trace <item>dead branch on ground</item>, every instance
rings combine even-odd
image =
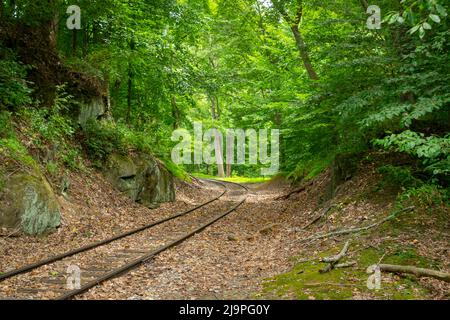
[[[348,250],[350,243],[349,239],[344,245],[342,249],[338,254],[334,256],[321,258],[320,261],[329,264],[324,268],[318,271],[321,273],[325,273],[335,268],[338,263],[346,254]]]
[[[379,267],[381,271],[395,273],[405,273],[412,274],[419,277],[430,277],[447,282],[450,282],[450,273],[443,272],[431,269],[420,268],[412,266],[397,265],[385,264],[380,264],[374,265]]]
[[[399,214],[403,212],[405,212],[412,211],[415,207],[413,206],[411,207],[405,208],[396,212],[381,220],[368,226],[355,228],[345,229],[334,231],[327,233],[309,237],[301,240],[302,242],[306,241],[315,240],[332,237],[342,235],[353,233],[356,233],[369,230],[369,229],[377,227],[386,222],[393,219]]]
[[[311,181],[289,192],[288,194],[277,197],[273,200],[284,200],[288,199],[291,195],[302,192],[302,191],[306,190],[306,188],[314,183],[315,182]]]

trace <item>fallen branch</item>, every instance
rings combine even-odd
[[[419,277],[430,277],[447,282],[450,282],[450,273],[443,272],[435,270],[415,267],[411,266],[394,265],[388,264],[379,264],[378,266],[380,269],[382,271],[394,273],[407,273],[412,274]]]
[[[345,268],[355,266],[357,264],[356,261],[351,261],[349,262],[338,264],[335,265],[334,268]]]
[[[301,240],[302,241],[316,240],[326,238],[353,233],[355,233],[368,230],[372,228],[377,227],[385,222],[394,219],[399,213],[411,211],[416,207],[412,206],[398,211],[379,221],[370,225],[363,227],[346,229],[334,231],[327,233],[309,237]]]
[[[301,186],[296,189],[292,190],[292,191],[285,195],[280,196],[275,198],[274,200],[285,200],[289,198],[292,195],[296,193],[299,193],[305,190],[306,190],[307,187],[313,184],[313,181],[310,181],[310,182]]]
[[[335,268],[335,265],[345,256],[347,252],[349,247],[350,241],[348,240],[344,245],[344,246],[340,252],[340,253],[334,256],[321,258],[320,261],[329,264],[324,268],[319,270],[320,273],[325,273],[330,271]]]
[[[317,217],[302,228],[304,230],[306,229],[321,219],[331,210],[332,206],[330,205],[329,205],[322,210],[321,214],[317,216]]]
[[[346,254],[347,253],[350,242],[351,241],[347,241],[342,249],[340,253],[334,256],[329,257],[325,257],[320,260],[321,262],[330,263],[335,263],[342,259]]]

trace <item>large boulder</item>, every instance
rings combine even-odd
[[[140,153],[131,156],[127,156],[116,154],[111,155],[108,160],[105,172],[106,177],[117,189],[125,194],[134,201],[141,203],[146,206],[153,208],[158,207],[160,203],[170,202],[175,200],[175,191],[173,177],[161,162],[149,155]]]
[[[55,195],[51,187],[40,171],[35,170],[31,173],[17,173],[6,179],[3,187],[0,191],[0,225],[6,227],[15,228],[19,227],[24,232],[31,235],[39,235],[53,230],[59,226],[61,218],[59,205]]]

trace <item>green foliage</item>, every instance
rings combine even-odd
[[[46,108],[41,108],[37,109],[35,108],[23,109],[21,112],[22,116],[30,122],[30,132],[35,133],[35,139],[34,141],[36,145],[40,145],[43,143],[47,143],[58,144],[72,137],[75,131],[71,120],[67,112],[69,110],[73,97],[67,94],[63,85],[57,88],[57,93],[52,107],[48,109]]]
[[[55,164],[62,164],[73,170],[81,168],[81,157],[78,148],[74,142],[74,137],[75,131],[73,122],[71,119],[69,111],[73,102],[73,97],[65,92],[65,86],[58,86],[53,105],[49,108],[31,108],[21,109],[19,113],[20,117],[26,124],[23,130],[25,131],[27,137],[31,139],[32,144],[45,155],[51,150],[53,150]]]
[[[302,180],[308,181],[314,178],[319,174],[325,169],[330,166],[333,160],[332,155],[327,157],[316,158],[309,161],[301,161],[296,167],[288,176],[289,179],[293,179],[294,181],[298,181]]]
[[[105,121],[100,122],[91,119],[87,124],[83,133],[84,137],[84,144],[89,157],[94,160],[97,166],[101,167],[103,163],[107,160],[108,156],[113,153],[126,154],[131,151],[135,151],[153,154],[153,144],[153,138],[144,132],[131,129],[124,124]],[[177,170],[174,166],[175,173]]]
[[[0,111],[0,159],[3,161],[0,163],[0,167],[8,166],[8,162],[13,162],[15,167],[19,167],[26,166],[24,167],[34,168],[36,164],[33,158],[29,155],[27,150],[22,144],[17,137],[12,126],[12,117],[10,113],[4,111]]]
[[[434,185],[426,184],[419,187],[409,189],[399,196],[398,203],[405,207],[407,206],[414,205],[418,208],[423,208],[429,211],[435,209],[439,209],[450,205],[450,193],[448,188],[444,188]]]
[[[27,150],[16,137],[11,137],[7,139],[0,139],[0,151],[3,155],[17,163],[18,166],[26,165],[24,166],[34,167],[36,164],[33,158],[29,155]]]
[[[389,12],[383,21],[392,24],[397,23],[401,25],[406,24],[411,27],[408,31],[409,34],[414,34],[418,32],[420,38],[424,38],[426,32],[433,29],[432,25],[440,24],[442,19],[446,18],[448,14],[445,6],[448,2],[441,0],[402,0],[403,8],[402,12]]]
[[[6,138],[10,137],[14,134],[12,126],[11,113],[4,111],[0,111],[0,138]]]
[[[425,166],[425,170],[428,171],[434,175],[449,175],[450,173],[449,159],[450,149],[450,136],[448,135],[443,138],[432,136],[427,137],[423,134],[407,130],[399,134],[393,134],[382,139],[375,140],[375,144],[379,145],[387,149],[392,149],[400,152],[404,152],[417,157],[422,160]]]
[[[31,103],[30,94],[32,90],[28,87],[28,83],[25,79],[27,70],[27,67],[17,62],[12,52],[3,48],[0,41],[0,110],[5,108],[12,109],[21,107]]]
[[[382,189],[385,185],[392,186],[398,186],[404,188],[416,187],[421,185],[422,181],[414,177],[411,172],[411,168],[396,166],[389,165],[379,167],[378,171],[383,175],[383,180],[381,184]]]
[[[320,79],[312,82],[305,69],[304,57],[293,35],[287,15],[294,19],[300,2],[291,0],[263,1],[258,0],[240,1],[156,1],[79,0],[78,4],[83,8],[83,29],[75,33],[68,30],[63,23],[59,24],[57,44],[60,53],[73,73],[104,83],[111,99],[111,111],[116,123],[89,124],[84,136],[84,146],[91,158],[100,165],[111,152],[144,151],[163,158],[169,158],[172,144],[170,137],[173,129],[181,127],[192,129],[192,121],[202,121],[207,128],[281,129],[281,169],[295,179],[311,179],[326,168],[336,154],[364,151],[372,147],[395,150],[412,155],[422,161],[417,173],[431,176],[430,182],[446,185],[449,173],[448,138],[450,118],[448,110],[450,99],[448,0],[379,0],[385,20],[380,30],[369,30],[365,24],[367,17],[359,1],[302,1],[302,23],[298,26],[312,65]],[[52,110],[30,110],[34,143],[43,149],[46,144],[73,138],[75,125],[66,122],[65,106],[70,105],[70,96],[59,93]],[[12,52],[3,50],[0,56],[0,100],[7,108],[30,104],[28,83],[24,81],[27,69],[17,62]],[[52,17],[63,17],[66,3],[62,1],[23,1],[14,5],[6,0],[4,19],[11,23],[44,26]],[[232,172],[237,175],[258,176],[261,165],[233,165]],[[77,157],[63,144],[63,161],[71,168]],[[185,166],[190,170],[205,172],[217,169],[216,165]]]
[[[126,152],[126,147],[123,136],[120,133],[116,128],[115,124],[106,122],[104,123],[91,120],[87,124],[83,133],[84,135],[84,145],[90,158],[93,159],[98,167],[107,160],[108,156],[114,152],[122,153],[122,154]]]
[[[55,174],[56,173],[58,169],[58,165],[52,161],[49,161],[46,165],[46,171],[51,174]]]

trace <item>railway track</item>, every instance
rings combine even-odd
[[[110,238],[61,254],[7,272],[0,275],[0,299],[56,299],[61,300],[73,298],[106,281],[126,273],[158,255],[195,235],[237,209],[247,198],[248,188],[240,184],[207,180],[223,187],[222,193],[212,199],[193,208]],[[67,280],[69,267],[78,269],[80,278],[80,285],[73,289],[69,289]],[[218,204],[220,208],[218,213],[214,210],[208,208],[210,204],[220,200],[224,199]],[[11,297],[11,291],[15,291]]]

